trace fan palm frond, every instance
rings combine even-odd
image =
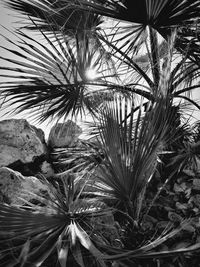
[[[184,21],[194,21],[197,16],[197,11],[199,8],[197,1],[193,0],[190,7],[188,2],[183,3],[182,1],[171,3],[167,0],[161,4],[150,1],[146,4],[145,0],[138,4],[144,7],[146,11],[142,13],[144,21],[141,25],[129,24],[134,22],[134,13],[128,20],[128,25],[115,21],[117,28],[114,32],[108,30],[102,31],[98,36],[95,42],[91,41],[87,33],[81,34],[81,37],[75,33],[73,37],[73,45],[69,48],[69,40],[65,38],[60,38],[48,21],[49,29],[52,33],[57,44],[54,43],[41,31],[44,38],[51,47],[57,53],[54,46],[58,46],[61,51],[67,48],[69,54],[67,60],[65,55],[58,60],[57,69],[60,64],[60,75],[53,75],[46,70],[44,78],[48,78],[52,84],[52,80],[60,83],[60,78],[62,83],[69,76],[84,82],[88,81],[88,77],[86,77],[86,71],[91,68],[101,72],[100,77],[108,83],[110,75],[113,77],[113,73],[119,73],[116,83],[121,82],[129,87],[132,82],[137,83],[139,81],[147,85],[149,93],[156,92],[162,72],[160,65],[161,60],[157,33],[160,29],[169,31],[170,23],[165,25],[158,20],[163,19],[161,14],[170,15],[173,30],[176,25],[175,20],[182,25]],[[56,1],[58,2],[45,1],[42,3],[35,1],[31,4],[26,1],[7,2],[13,8],[21,12],[27,13],[32,12],[32,18],[35,11],[38,10],[49,12],[55,12],[56,8],[61,12],[88,12],[92,14],[94,10],[101,13],[109,10],[111,18],[124,21],[123,16],[128,11],[129,1],[124,2],[123,4],[118,1],[105,1],[101,2],[81,1],[77,2],[67,1]],[[51,91],[60,91],[53,97],[60,100],[54,104],[54,108],[50,105],[48,111],[45,108],[49,105],[44,105],[45,98],[35,102],[36,105],[42,104],[44,108],[44,114],[43,120],[52,117],[56,114],[60,117],[68,114],[73,109],[72,113],[76,115],[76,111],[84,113],[82,108],[85,107],[91,112],[91,101],[87,101],[94,92],[88,94],[89,87],[78,83],[74,84],[73,79],[67,82],[67,93],[64,97],[65,88],[62,84],[55,87],[55,82]],[[177,93],[177,87],[180,87],[181,81],[183,81],[186,73],[189,80],[193,74],[198,78],[198,71],[195,66],[197,61],[188,63],[182,76],[177,72],[182,68],[177,67],[173,74],[177,74],[178,79],[171,87],[171,92],[176,90],[175,97],[182,95],[182,88]],[[150,39],[150,50],[143,54],[148,56],[148,70],[150,66],[150,75],[146,73],[147,69],[143,69],[144,64],[142,65],[135,60],[135,56],[147,40],[148,34]],[[184,63],[188,57],[187,51],[192,51],[190,44],[182,54],[184,58],[181,63]],[[40,30],[40,26],[32,20],[29,22],[38,30]],[[188,92],[194,89],[189,83],[184,90]],[[177,43],[179,39],[179,28],[176,39],[173,46],[177,47]],[[106,88],[100,87],[99,82],[94,91],[101,88],[100,92]],[[170,34],[165,35],[167,41],[174,31],[170,30]],[[67,105],[64,105],[67,96],[75,101],[67,101]],[[62,68],[66,60],[70,63],[66,67]],[[76,46],[77,54],[71,49]],[[131,73],[131,81],[128,77],[128,73]],[[150,16],[146,24],[146,16]],[[134,88],[133,90],[137,93],[140,91]],[[51,11],[54,5],[56,5],[55,10]],[[26,109],[33,105],[27,106],[22,108]],[[100,71],[99,65],[104,66]],[[37,63],[39,67],[41,70],[41,64]],[[195,52],[196,58],[199,54]],[[110,61],[109,65],[104,63]],[[48,104],[51,99],[47,99]],[[149,28],[145,28],[148,24]],[[113,27],[105,26],[113,29]],[[133,32],[130,31],[133,27]],[[54,61],[57,60],[54,56]],[[29,69],[32,66],[28,65]],[[76,68],[76,71],[71,70]],[[112,11],[114,15],[111,16]]]
[[[107,267],[105,261],[119,260],[123,262],[124,258],[136,259],[138,258],[155,256],[162,257],[166,255],[172,256],[182,252],[179,251],[166,251],[160,254],[151,251],[170,238],[174,237],[181,229],[181,227],[174,230],[168,229],[160,236],[154,240],[134,250],[121,250],[107,245],[109,243],[101,242],[97,232],[93,233],[93,227],[90,228],[90,218],[96,217],[100,218],[107,215],[109,211],[104,204],[95,199],[79,199],[75,193],[75,189],[73,185],[73,181],[65,177],[59,187],[55,188],[45,180],[44,181],[49,187],[51,195],[40,198],[42,206],[33,204],[29,202],[24,206],[20,207],[3,204],[0,205],[0,224],[1,228],[0,233],[0,258],[2,266],[14,266],[18,264],[21,266],[41,266],[46,260],[57,252],[57,259],[61,266],[65,267],[69,260],[71,254],[81,267],[87,266],[90,261],[88,256],[81,252],[81,247],[87,250],[98,262],[97,266]],[[191,246],[190,251],[197,248],[197,246]],[[186,252],[189,250],[181,249]],[[185,222],[182,227],[187,223]]]
[[[187,57],[195,61],[196,64],[199,64],[199,18],[200,4],[198,0],[189,0],[185,1],[183,0],[175,1],[167,0],[160,2],[159,0],[153,1],[155,0],[132,1],[128,0],[124,1],[102,1],[104,2],[82,0],[74,3],[74,8],[79,8],[83,10],[89,10],[94,13],[98,14],[122,21],[133,23],[132,31],[135,32],[135,24],[139,24],[138,31],[139,32],[141,28],[148,26],[156,31],[167,40],[171,34],[171,30],[178,27],[178,36],[176,44],[176,48],[182,53],[185,53],[190,46]],[[72,1],[68,1],[69,6]]]
[[[166,123],[167,110],[169,107],[165,99],[159,99],[152,108],[144,117],[141,114],[141,109],[136,116],[133,111],[133,104],[131,101],[129,106],[132,111],[128,117],[127,101],[125,105],[125,111],[122,105],[122,100],[117,100],[113,103],[104,106],[100,120],[100,133],[102,144],[102,148],[105,158],[100,166],[99,177],[100,184],[103,184],[103,190],[114,195],[116,199],[120,200],[125,206],[129,208],[129,214],[136,220],[138,220],[140,206],[139,202],[142,201],[142,196],[148,183],[152,176],[155,170],[159,151],[165,139]]]
[[[190,98],[193,90],[199,87],[199,84],[197,83],[199,75],[199,68],[195,63],[188,60],[186,55],[182,56],[176,51],[175,46],[177,38],[177,32],[176,30],[166,44],[165,52],[165,56],[163,58],[162,67],[159,73],[160,78],[159,79],[158,91],[162,91],[165,94],[171,95],[172,98],[181,98],[186,99],[192,104],[198,108],[199,108],[198,103]]]
[[[37,0],[32,1],[20,0],[9,1],[6,0],[5,3],[8,7],[17,11],[21,13],[26,20],[25,28],[33,30],[38,30],[38,28],[47,34],[52,35],[52,30],[58,33],[61,31],[66,35],[73,38],[75,33],[80,36],[87,34],[87,36],[95,39],[95,32],[100,26],[102,22],[101,17],[95,14],[91,13],[87,11],[83,11],[79,9],[73,10],[73,1],[71,2],[71,6],[63,0],[56,1],[48,0],[37,1]],[[28,17],[32,18],[37,24],[37,26],[32,23],[28,18]]]
[[[4,99],[4,105],[13,103],[17,111],[23,111],[29,109],[33,109],[32,116],[35,113],[41,121],[57,116],[58,118],[65,117],[70,114],[75,115],[84,113],[88,107],[91,111],[91,107],[87,97],[92,94],[91,86],[105,90],[108,84],[104,82],[106,78],[116,76],[112,68],[112,61],[107,59],[106,55],[104,55],[101,49],[96,46],[90,45],[86,37],[80,42],[77,40],[75,48],[73,44],[71,45],[69,40],[63,36],[63,41],[57,38],[55,31],[54,36],[56,40],[56,44],[49,39],[41,30],[40,37],[44,38],[46,45],[41,43],[32,37],[18,30],[19,45],[8,39],[6,40],[15,48],[0,47],[10,53],[11,58],[5,58],[1,56],[2,60],[11,64],[11,67],[0,67],[2,71],[1,76],[10,81],[1,83],[1,99]],[[87,70],[90,68],[97,70],[97,77],[91,78],[87,76]]]
[[[12,266],[23,261],[24,266],[40,266],[57,248],[58,258],[61,266],[65,266],[67,259],[68,251],[70,251],[79,264],[81,250],[77,251],[80,245],[90,252],[97,260],[101,266],[106,266],[103,261],[103,254],[95,247],[90,238],[92,231],[89,227],[89,218],[101,216],[107,213],[104,205],[95,200],[80,200],[76,197],[73,185],[73,181],[65,177],[62,181],[60,188],[55,188],[48,182],[44,180],[50,189],[51,195],[40,198],[42,206],[35,205],[28,202],[24,207],[10,206],[1,203],[0,218],[0,223],[1,229],[0,233],[1,239],[0,243],[1,251],[0,257],[2,266],[7,266],[8,262]],[[25,252],[24,250],[28,243]],[[81,266],[85,266],[83,263]]]

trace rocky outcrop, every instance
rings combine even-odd
[[[22,205],[26,203],[26,201],[35,200],[41,196],[43,196],[49,193],[49,190],[47,186],[43,184],[40,180],[35,177],[25,177],[20,173],[11,169],[6,167],[2,167],[1,169],[0,167],[0,202],[1,202],[13,205]]]
[[[49,146],[53,148],[61,148],[74,146],[77,143],[78,139],[78,138],[82,132],[82,130],[77,124],[70,120],[69,120],[65,123],[58,123],[54,126],[53,127],[50,132],[48,142]]]
[[[78,138],[82,131],[80,127],[71,121],[61,124],[63,123],[56,124],[51,130],[48,142],[49,146],[46,145],[44,133],[41,129],[37,129],[36,127],[31,125],[24,119],[13,119],[9,120],[0,121],[0,202],[4,202],[10,204],[15,204],[19,205],[23,204],[23,197],[27,201],[32,200],[33,196],[28,191],[33,193],[36,195],[40,195],[48,190],[37,177],[45,176],[50,181],[55,182],[56,178],[55,172],[56,170],[55,165],[52,159],[52,152],[56,153],[56,149],[62,149],[67,150],[71,148],[74,148],[80,145],[80,141]],[[66,166],[64,165],[64,169],[66,170]],[[60,164],[59,166],[59,172],[60,170]]]
[[[18,161],[24,164],[29,163],[34,161],[34,159],[47,153],[45,142],[44,135],[43,131],[35,127],[30,125],[26,120],[22,119],[12,119],[8,120],[0,121],[0,167],[4,166],[8,166],[13,163]]]

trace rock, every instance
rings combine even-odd
[[[43,184],[40,180],[35,177],[31,176],[32,177],[25,177],[20,173],[11,169],[6,167],[2,167],[1,169],[0,167],[0,202],[1,202],[13,205],[22,205],[26,202],[24,201],[29,201],[33,199],[37,200],[37,196],[42,196],[47,195],[49,191],[47,186]],[[35,194],[34,197],[31,193]]]
[[[33,126],[30,125],[26,120],[22,119],[13,119],[7,120],[0,121],[0,167],[9,165],[15,162],[19,161],[23,163],[28,163],[32,162],[35,158],[40,156],[46,154],[46,147],[44,139],[44,133]]]
[[[77,143],[78,139],[78,138],[82,132],[82,130],[77,124],[70,120],[69,120],[65,123],[58,123],[52,127],[51,131],[50,132],[48,140],[48,143],[52,148],[69,147],[73,146]]]
[[[44,161],[41,165],[40,167],[41,171],[41,173],[47,178],[52,177],[56,174],[55,173],[51,165],[51,164],[46,161]]]
[[[30,126],[34,129],[34,130],[37,136],[41,141],[42,143],[46,145],[45,139],[45,135],[42,129],[38,128],[33,125]]]
[[[37,157],[33,162],[27,163],[23,163],[19,161],[16,162],[6,167],[12,168],[11,169],[19,172],[24,176],[36,176],[41,173],[43,173],[43,171],[41,169],[44,161],[45,163],[48,158],[48,156],[47,155],[43,155],[45,156]]]

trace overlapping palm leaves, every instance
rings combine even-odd
[[[71,32],[72,30],[77,33],[78,31],[94,33],[94,28],[96,33],[96,26],[100,23],[95,22],[103,15],[117,22],[116,23],[114,32],[117,32],[119,37],[117,39],[121,41],[121,47],[127,46],[129,42],[129,49],[125,50],[132,53],[136,43],[143,38],[146,26],[150,26],[150,32],[153,28],[167,40],[170,35],[171,37],[171,31],[178,26],[178,37],[176,43],[176,47],[183,55],[187,50],[187,56],[195,62],[195,64],[199,64],[199,14],[200,6],[198,0],[189,0],[185,1],[181,0],[177,1],[166,0],[161,2],[148,0],[140,1],[88,1],[84,0],[80,1],[64,1],[60,0],[55,2],[51,1],[34,1],[31,3],[25,0],[21,1],[18,0],[12,1],[7,0],[8,5],[14,9],[35,19],[39,20],[41,25],[45,25],[45,29],[51,32],[49,25],[53,25],[53,28],[65,29],[65,32]],[[120,21],[128,23],[116,24]],[[31,28],[35,28],[33,24]],[[77,23],[71,23],[75,21]]]
[[[183,53],[187,50],[190,45],[191,45],[188,55],[190,57],[199,65],[199,18],[200,4],[198,0],[189,0],[185,1],[181,0],[177,1],[171,0],[166,0],[162,1],[156,0],[130,1],[132,0],[120,1],[111,0],[100,2],[102,1],[90,1],[83,0],[75,2],[74,6],[83,10],[89,10],[95,13],[115,19],[141,25],[144,27],[149,26],[154,29],[166,39],[171,35],[171,29],[172,29],[178,26],[178,39],[175,46]],[[142,26],[139,26],[138,30],[139,32]],[[135,27],[133,27],[133,32],[135,31]],[[194,28],[190,28],[192,24]],[[66,1],[69,3],[72,1]]]
[[[80,246],[83,246],[86,250],[90,251],[97,260],[101,266],[105,266],[103,259],[103,255],[93,244],[91,239],[93,229],[88,221],[92,218],[104,215],[109,211],[104,210],[105,205],[97,200],[93,199],[79,199],[74,182],[70,177],[65,177],[62,182],[60,187],[55,188],[48,182],[44,180],[50,191],[48,196],[40,198],[40,205],[36,205],[28,202],[22,207],[10,206],[5,204],[1,204],[0,215],[0,224],[1,228],[0,232],[1,238],[0,244],[1,250],[0,256],[1,266],[16,266],[17,263],[21,266],[39,266],[53,253],[57,253],[57,258],[61,266],[65,267],[68,259],[68,255],[71,253],[80,266],[85,266]],[[96,239],[98,242],[98,237],[96,234]]]
[[[191,49],[185,50],[184,54],[179,53],[176,48],[176,44],[178,37],[178,32],[174,31],[168,40],[158,41],[159,38],[154,29],[151,29],[149,38],[140,46],[135,45],[135,48],[139,49],[139,53],[132,49],[127,55],[126,51],[119,49],[120,42],[109,41],[109,40],[102,37],[102,41],[106,43],[107,46],[112,48],[111,54],[115,59],[119,72],[122,68],[122,73],[121,77],[123,82],[126,85],[123,90],[131,91],[146,98],[148,100],[153,100],[154,96],[161,87],[160,86],[164,79],[168,81],[168,93],[170,93],[172,98],[177,99],[175,98],[183,99],[194,105],[199,109],[200,108],[197,102],[193,100],[189,97],[189,93],[195,89],[199,88],[198,79],[199,81],[199,68],[196,62],[189,60],[187,51]],[[165,79],[166,70],[169,77]],[[170,65],[166,62],[170,60]],[[143,89],[143,94],[139,91]],[[126,76],[122,74],[126,72]]]
[[[57,32],[59,34],[61,30],[64,34],[73,38],[75,34],[81,37],[88,33],[87,37],[95,38],[96,30],[100,26],[101,22],[100,16],[93,14],[89,12],[85,12],[79,9],[74,10],[72,6],[71,6],[63,0],[59,1],[48,1],[44,0],[40,1],[35,0],[30,2],[31,1],[21,1],[16,0],[12,1],[5,1],[6,5],[10,8],[22,13],[23,17],[26,21],[24,27],[29,29],[36,30],[40,29],[51,36],[52,30]],[[26,20],[28,15],[30,17],[37,23],[37,26],[33,24],[28,20]]]
[[[0,217],[1,252],[0,257],[2,266],[21,264],[18,266],[39,266],[58,251],[56,258],[62,267],[67,265],[71,254],[80,266],[86,266],[91,263],[87,254],[81,254],[81,247],[89,251],[101,266],[107,266],[103,261],[118,261],[126,263],[128,258],[131,264],[141,258],[164,257],[177,255],[199,249],[199,244],[190,247],[177,250],[167,251],[157,253],[151,251],[170,238],[175,236],[187,222],[182,222],[180,228],[174,229],[167,229],[152,241],[131,250],[118,249],[113,247],[94,231],[90,223],[91,218],[105,216],[111,210],[101,201],[111,197],[124,204],[121,211],[128,213],[127,219],[130,215],[138,226],[145,210],[143,204],[146,188],[155,171],[159,154],[163,147],[170,117],[171,100],[165,98],[161,95],[155,104],[149,108],[148,112],[143,116],[140,111],[134,115],[132,102],[128,99],[126,103],[132,109],[130,115],[127,107],[123,105],[120,99],[116,99],[115,102],[105,104],[101,112],[99,131],[103,152],[103,156],[96,174],[96,187],[103,196],[99,198],[82,198],[80,188],[71,176],[63,177],[55,188],[47,180],[43,180],[50,190],[49,197],[40,197],[40,206],[27,202],[23,207],[18,207],[1,204]]]
[[[190,83],[184,84],[186,76],[197,78],[199,74],[199,20],[199,0],[177,1],[117,1],[113,0],[93,1],[80,0],[76,1],[33,1],[17,0],[7,1],[11,7],[31,17],[29,29],[39,30],[39,38],[43,38],[44,44],[20,30],[17,33],[20,41],[16,44],[9,40],[14,46],[14,50],[3,48],[19,59],[2,59],[16,65],[16,67],[0,67],[4,71],[10,71],[2,77],[13,80],[1,83],[1,95],[7,104],[13,103],[17,105],[17,110],[35,109],[35,113],[42,120],[49,118],[66,118],[69,114],[76,115],[87,110],[94,112],[92,103],[94,96],[106,91],[117,92],[128,92],[129,96],[136,93],[153,103],[148,103],[146,115],[142,115],[142,105],[135,114],[133,99],[125,101],[131,108],[123,110],[120,98],[116,99],[114,103],[109,103],[101,106],[100,115],[100,136],[103,154],[96,175],[96,188],[106,197],[112,197],[122,204],[123,208],[134,221],[137,226],[140,222],[144,208],[143,202],[146,188],[155,171],[159,154],[166,140],[166,134],[171,117],[170,112],[173,98],[200,86]],[[6,236],[1,232],[2,237],[12,242],[0,255],[2,262],[7,263],[7,257],[14,253],[13,265],[20,262],[24,266],[30,266],[30,262],[38,265],[54,252],[56,245],[58,250],[58,256],[61,266],[65,266],[69,247],[79,265],[83,266],[84,261],[73,245],[75,239],[88,250],[104,265],[102,258],[109,260],[122,259],[129,257],[159,257],[187,252],[186,248],[178,251],[153,253],[148,252],[178,232],[176,230],[171,232],[167,236],[158,238],[148,246],[142,246],[139,250],[124,252],[108,249],[108,251],[118,255],[108,256],[101,253],[94,247],[88,236],[91,232],[86,226],[85,222],[95,210],[88,202],[89,206],[81,206],[81,201],[69,212],[69,205],[75,199],[67,199],[74,184],[66,184],[67,180],[64,180],[64,198],[60,197],[60,192],[56,193],[55,199],[50,200],[51,209],[44,209],[34,206],[28,212],[22,208],[17,208],[1,205],[0,218],[0,223],[10,237]],[[94,32],[99,24],[100,15],[112,18],[120,25],[110,36],[106,37],[107,32],[99,31],[98,35]],[[134,58],[145,44],[146,48],[145,56],[150,67],[150,76]],[[168,51],[163,57],[159,53],[158,32],[167,40],[172,36],[172,42],[167,45]],[[86,77],[85,72],[90,66],[95,68],[102,74],[92,82]],[[172,61],[174,46],[181,52],[182,57],[176,67],[172,68]],[[127,71],[131,73],[131,77],[127,82],[122,75]],[[95,206],[97,216],[104,213],[103,209]],[[128,21],[127,32],[122,27],[121,21]],[[172,30],[181,24],[176,37]],[[188,248],[188,252],[199,248],[199,245]],[[116,76],[114,65],[120,74]],[[79,21],[74,28],[74,19]],[[133,4],[138,6],[134,9],[130,8]],[[164,58],[163,68],[160,63]],[[134,78],[136,70],[138,79]],[[143,79],[142,85],[137,83]],[[190,100],[194,104],[199,108],[198,104]],[[54,210],[54,215],[48,212]]]
[[[1,83],[1,99],[5,100],[3,104],[10,103],[17,104],[17,111],[21,111],[31,109],[37,114],[42,121],[48,118],[53,118],[56,116],[60,118],[70,114],[75,115],[84,113],[86,109],[92,110],[90,103],[90,95],[99,94],[99,91],[105,90],[105,80],[106,78],[115,76],[115,72],[112,68],[113,64],[101,51],[101,47],[91,44],[87,38],[81,40],[75,39],[75,44],[70,42],[64,35],[62,41],[58,38],[55,32],[53,32],[56,40],[56,44],[49,39],[42,31],[39,31],[39,35],[34,38],[18,30],[19,43],[15,43],[10,40],[7,40],[14,46],[14,50],[3,47],[6,50],[11,53],[12,59],[1,57],[1,59],[11,63],[12,67],[0,67],[1,70],[6,71],[4,75],[2,71],[1,77],[10,79],[8,83]],[[90,68],[95,69],[100,77],[92,81],[86,75],[86,70]],[[36,38],[43,38],[45,44],[40,43]],[[91,90],[91,83],[93,86]]]
[[[2,71],[1,77],[11,80],[7,83],[5,82],[1,83],[1,99],[3,99],[4,105],[14,103],[17,111],[21,111],[32,109],[33,113],[42,121],[50,118],[52,119],[56,117],[61,118],[71,115],[83,114],[88,111],[93,113],[98,105],[104,100],[99,96],[111,94],[118,92],[129,94],[135,93],[149,100],[155,100],[154,96],[160,86],[166,67],[162,68],[157,72],[158,68],[152,67],[154,62],[150,59],[151,69],[154,74],[154,79],[150,79],[140,67],[140,63],[131,65],[129,61],[125,59],[120,63],[113,53],[113,46],[106,51],[96,44],[87,39],[87,35],[83,40],[74,37],[75,43],[71,41],[63,35],[62,40],[53,32],[56,43],[52,41],[41,31],[37,38],[43,38],[45,45],[21,31],[18,31],[17,35],[19,39],[19,43],[15,43],[8,39],[6,40],[12,44],[14,49],[2,47],[10,53],[12,58],[5,58],[1,56],[1,59],[11,64],[11,67],[0,67]],[[181,97],[189,101],[199,109],[199,104],[184,94],[199,87],[198,83],[192,83],[191,80],[197,81],[199,73],[199,68],[192,62],[187,61],[184,56],[174,68],[174,63],[170,64],[170,69],[171,73],[168,79],[169,86],[168,90],[173,98]],[[170,44],[166,44],[167,48],[172,50],[165,58],[158,56],[157,64],[160,64],[160,60],[166,60],[167,57],[173,60],[173,42]],[[90,80],[86,75],[87,70],[91,68],[96,70],[97,74],[97,78]],[[131,79],[126,79],[125,71],[130,73],[132,69]],[[135,69],[140,75],[135,77]],[[187,76],[190,79],[190,83],[186,82]],[[146,81],[148,85],[141,84]]]
[[[115,63],[121,74],[129,72],[132,78],[134,69],[139,75],[138,79],[142,79],[148,85],[148,89],[151,93],[156,90],[161,74],[160,60],[158,38],[157,33],[161,34],[166,41],[173,35],[173,31],[177,28],[177,36],[174,44],[176,49],[182,54],[183,60],[180,65],[186,64],[186,69],[190,71],[182,73],[185,78],[185,73],[191,78],[193,73],[198,77],[198,69],[194,66],[198,65],[199,59],[199,26],[198,22],[200,6],[199,1],[195,0],[189,1],[173,1],[169,0],[161,1],[133,1],[88,1],[84,0],[80,1],[42,1],[43,2],[34,1],[31,3],[25,0],[21,1],[15,0],[14,2],[7,0],[8,5],[24,14],[28,14],[34,19],[39,19],[49,28],[49,32],[52,32],[51,23],[56,24],[61,31],[63,27],[60,25],[60,21],[65,21],[67,29],[68,25],[68,19],[63,18],[65,11],[68,16],[69,20],[76,17],[77,12],[80,12],[85,21],[84,25],[86,24],[88,13],[92,16],[101,15],[106,16],[114,21],[114,28],[107,23],[106,28],[110,28],[113,30],[100,30],[96,28],[86,30],[82,26],[82,31],[81,38],[90,38],[89,32],[93,34],[97,43],[104,49],[109,50],[109,55],[115,56]],[[147,40],[147,36],[149,36],[150,42],[150,46],[146,52],[150,66],[150,75],[146,75],[141,64],[137,64],[137,57],[134,57]],[[178,87],[183,79],[180,79],[172,85],[171,92],[175,93],[175,97],[182,97],[183,93],[194,89],[194,87],[189,86],[183,90]],[[172,72],[177,77],[181,76],[182,72],[178,67]],[[136,85],[131,86],[132,91],[140,92]],[[76,29],[74,29],[75,36],[79,36]],[[130,90],[131,80],[126,88]],[[38,24],[33,26],[37,30]],[[103,47],[101,42],[106,43]],[[152,97],[148,95],[148,100]],[[190,99],[183,96],[186,100]],[[134,75],[134,84],[136,80]],[[119,66],[123,67],[120,70]],[[177,73],[179,69],[180,73]]]
[[[122,102],[117,100],[103,107],[102,118],[100,118],[100,134],[102,142],[102,149],[104,152],[105,158],[100,166],[99,177],[97,174],[97,181],[99,178],[99,191],[102,185],[103,191],[110,194],[122,203],[127,212],[134,220],[138,221],[144,194],[146,187],[152,176],[156,168],[159,152],[164,144],[165,136],[167,128],[167,124],[169,113],[169,103],[167,103],[166,99],[159,99],[158,103],[143,117],[141,114],[141,109],[136,116],[134,112],[133,104],[130,100],[131,111],[128,111],[128,108],[124,111],[121,105]]]
[[[200,155],[199,152],[199,144],[198,137],[196,140],[196,130],[197,130],[195,126],[191,127],[190,131],[187,131],[187,129],[180,126],[178,131],[177,129],[177,133],[179,133],[179,135],[176,140],[172,141],[172,150],[171,148],[172,152],[173,150],[170,161],[168,158],[168,168],[170,168],[173,166],[174,171],[176,168],[178,173],[179,172],[187,168],[195,170],[198,169],[198,163]],[[179,132],[183,131],[183,133]],[[179,139],[180,136],[180,141]]]
[[[157,1],[148,0],[138,1],[137,0],[131,1],[128,0],[124,1],[107,0],[99,1],[91,1],[81,0],[75,1],[69,0],[65,1],[61,0],[57,1],[47,0],[40,1],[35,0],[30,3],[28,1],[24,0],[21,1],[17,0],[12,1],[6,0],[10,7],[22,12],[26,15],[32,16],[39,17],[43,20],[46,19],[43,13],[50,14],[47,12],[52,12],[52,15],[58,16],[62,14],[61,12],[69,11],[67,10],[74,11],[76,7],[76,11],[83,10],[88,10],[90,7],[90,10],[102,15],[114,18],[121,20],[153,26],[156,29],[164,28],[165,31],[167,27],[176,26],[183,22],[189,24],[197,19],[199,15],[199,2],[196,0],[189,0],[185,1],[181,0],[176,1],[172,0]],[[70,15],[67,12],[66,15]]]

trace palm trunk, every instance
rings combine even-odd
[[[154,89],[155,93],[157,93],[159,81],[160,79],[160,68],[159,55],[158,48],[159,50],[158,43],[157,34],[155,30],[151,27],[149,27],[150,44],[151,52],[151,64],[152,72],[154,83]]]

